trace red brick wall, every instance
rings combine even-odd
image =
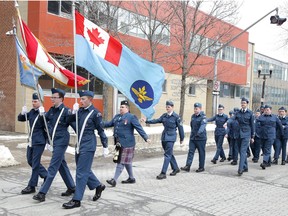
[[[15,46],[15,41],[13,36],[6,36],[6,32],[12,30],[12,16],[17,22],[16,15],[14,5],[14,1],[0,1],[0,63],[0,104],[1,102],[0,111],[0,130],[11,131],[15,131],[15,113],[16,79],[16,74],[17,62]]]

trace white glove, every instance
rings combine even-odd
[[[21,114],[24,115],[27,113],[27,106],[23,106],[22,109]]]
[[[48,150],[52,152],[53,152],[53,146],[49,145],[51,144],[46,143],[46,150]]]
[[[39,108],[39,112],[40,116],[43,116],[45,114],[45,110],[43,106],[40,106]]]
[[[75,114],[79,109],[79,105],[80,104],[76,103],[73,105],[73,109],[72,114]]]
[[[109,152],[108,146],[107,148],[103,148],[103,155],[106,159],[107,156],[108,158]]]

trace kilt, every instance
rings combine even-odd
[[[123,164],[132,164],[133,159],[134,155],[134,149],[136,148],[132,147],[128,147],[130,148],[122,148],[121,151],[121,158],[120,163]]]

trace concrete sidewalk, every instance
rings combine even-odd
[[[275,165],[265,170],[260,169],[259,163],[253,163],[249,159],[249,172],[240,177],[236,176],[238,166],[233,166],[227,161],[215,165],[210,163],[216,147],[207,147],[206,171],[202,173],[194,172],[198,167],[198,154],[194,160],[190,173],[182,172],[173,177],[168,175],[166,180],[156,180],[156,176],[160,172],[163,160],[162,151],[150,153],[143,151],[137,151],[134,162],[134,173],[137,183],[130,185],[121,184],[121,180],[127,179],[126,170],[122,173],[115,188],[108,187],[105,180],[113,177],[115,166],[111,158],[95,157],[93,169],[98,178],[107,186],[100,199],[95,202],[91,201],[95,191],[86,189],[81,207],[69,210],[62,209],[62,204],[69,201],[72,197],[63,197],[59,195],[67,189],[58,173],[43,203],[39,203],[32,199],[33,194],[27,195],[20,195],[21,190],[27,186],[30,170],[25,160],[25,149],[15,148],[15,143],[23,141],[2,141],[0,143],[9,147],[14,157],[21,165],[4,168],[0,168],[0,215],[109,215],[178,215],[281,215],[286,216],[288,212],[287,204],[288,200],[288,166]],[[185,166],[186,152],[177,150],[176,155],[179,166]],[[73,176],[75,176],[75,164],[73,155],[66,154],[68,164]],[[51,152],[45,151],[43,158],[43,164],[47,167],[49,163]]]

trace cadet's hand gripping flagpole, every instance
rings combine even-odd
[[[75,103],[77,103],[77,93],[78,95],[77,86],[77,73],[76,56],[76,42],[75,38],[76,30],[75,11],[75,0],[73,0],[72,5],[73,24],[73,31],[74,49],[74,67],[75,85]],[[79,128],[78,127],[78,109],[75,114],[76,114],[76,153],[79,154],[79,149],[78,132]]]
[[[15,8],[16,8],[19,21],[20,26],[22,33],[25,45],[25,47],[27,43],[26,42],[25,35],[23,29],[21,15],[20,17],[19,5],[16,0],[15,1]],[[35,86],[39,100],[40,100],[40,104],[42,107],[42,99],[39,92],[38,84],[36,80],[36,78],[34,72],[34,68],[33,63],[31,63],[32,67],[32,72],[35,85]],[[43,116],[43,117],[46,130],[49,142],[52,147],[53,145],[52,140],[50,136],[48,127],[47,122],[45,117],[45,113]],[[27,115],[26,113],[26,117],[27,119]],[[16,38],[16,35],[15,36]]]

